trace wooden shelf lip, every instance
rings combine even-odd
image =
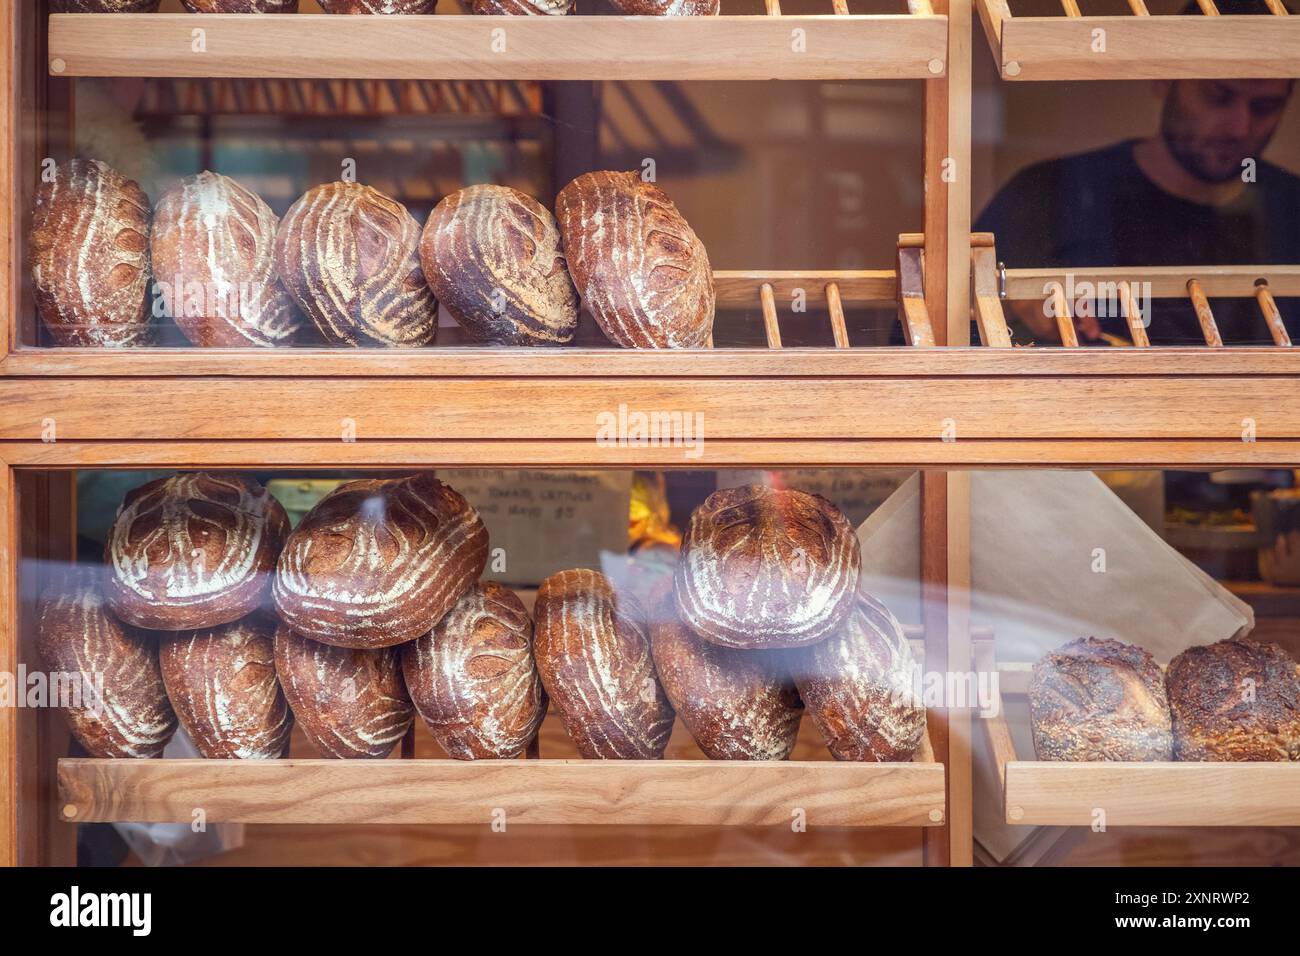
[[[808,827],[939,826],[944,821],[945,767],[934,763],[871,764],[828,761],[789,762],[537,760],[493,761],[409,760],[364,761],[297,759],[267,761],[63,759],[58,760],[59,815],[66,821],[192,822],[196,808],[205,811],[207,821],[273,824],[491,824],[494,812],[505,811],[507,824],[748,826],[789,825],[797,808],[804,810]]]
[[[813,79],[936,79],[946,71],[947,17],[943,15],[643,17],[515,17],[503,16],[343,17],[323,15],[207,15],[155,14],[55,14],[49,20],[49,70],[56,76],[191,77],[335,79],[722,80]],[[204,52],[193,52],[196,29],[203,29]],[[794,30],[803,30],[802,43],[795,43]]]
[[[1196,827],[1246,826],[1300,826],[1300,763],[1294,762],[1079,762],[1010,761],[1006,764],[1005,795],[1006,822],[1013,824],[1071,826],[1163,826]]]

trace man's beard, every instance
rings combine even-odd
[[[1243,161],[1250,155],[1248,150],[1235,148],[1230,151],[1230,157],[1224,162],[1206,155],[1209,149],[1199,149],[1191,143],[1164,129],[1162,133],[1165,142],[1171,154],[1185,170],[1200,181],[1210,184],[1221,184],[1232,180],[1241,175]]]

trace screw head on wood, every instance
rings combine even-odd
[[[56,57],[50,61],[50,71],[56,74],[62,74],[66,69],[66,62],[61,58]]]
[[[1004,66],[1003,70],[1005,75],[1012,77],[1018,76],[1021,72],[1021,66],[1018,61],[1011,60],[1007,62]]]
[[[944,811],[940,808],[934,808],[929,811],[929,819],[932,821],[937,823],[942,821],[944,817]]]
[[[78,807],[74,804],[68,804],[63,807],[63,816],[70,819],[76,817],[78,813]]]
[[[1008,809],[1008,816],[1013,820],[1021,820],[1024,816],[1024,810],[1022,806],[1014,805]]]
[[[937,58],[929,59],[927,66],[930,73],[936,75],[942,74],[944,70],[944,60]]]

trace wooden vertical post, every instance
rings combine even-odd
[[[16,573],[17,534],[16,521],[16,494],[12,467],[0,460],[0,672],[16,676],[18,663]],[[15,707],[0,707],[0,865],[15,867],[18,863],[18,762],[17,755],[18,733]]]

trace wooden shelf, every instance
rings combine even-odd
[[[402,760],[363,761],[300,759],[265,761],[64,759],[58,761],[59,814],[68,822],[115,821],[192,822],[195,808],[203,808],[208,822],[347,824],[490,824],[497,808],[514,824],[761,826],[790,824],[795,807],[805,810],[809,827],[940,826],[944,821],[945,781],[943,765],[931,762],[882,764],[817,761],[792,762],[537,760],[490,761]]]
[[[731,16],[676,18],[632,17],[522,17],[496,16],[348,17],[321,15],[194,15],[156,14],[55,14],[49,19],[48,62],[51,75],[334,79],[729,80],[806,79],[932,79],[945,75],[948,18],[931,14],[867,16]],[[203,29],[204,52],[192,52],[196,29]],[[802,44],[793,43],[795,30],[802,30]]]
[[[1300,76],[1300,17],[1174,15],[1013,17],[1005,0],[976,0],[981,20],[1001,76],[1008,80],[1120,80],[1194,78],[1291,78]]]

